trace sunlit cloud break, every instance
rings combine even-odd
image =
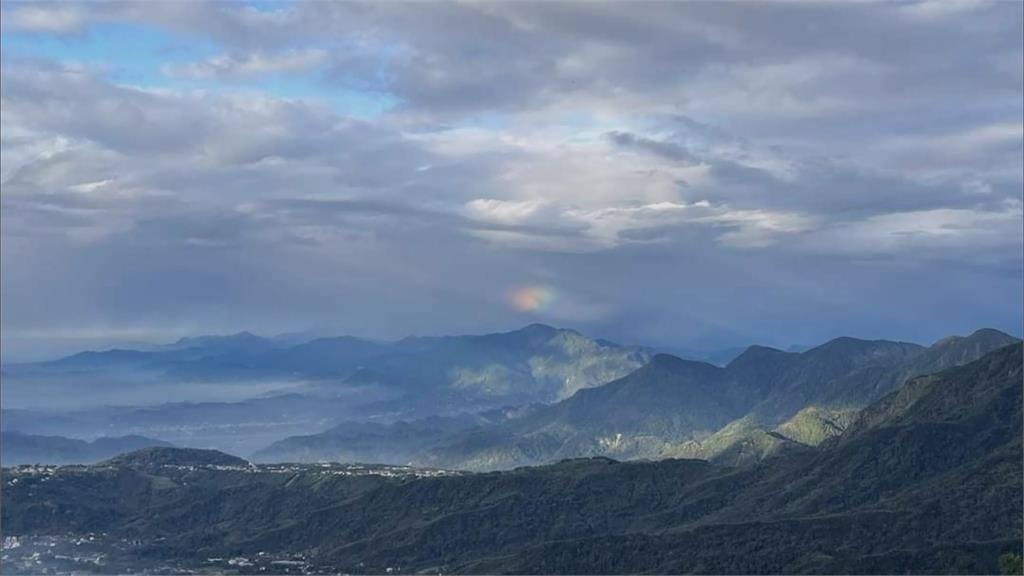
[[[515,288],[509,291],[508,296],[508,301],[515,310],[527,312],[541,312],[549,309],[557,299],[557,294],[554,288],[544,285],[528,285]]]

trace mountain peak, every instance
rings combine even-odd
[[[706,362],[686,359],[664,353],[654,354],[649,363],[632,374],[645,374],[649,375],[660,374],[667,376],[673,379],[683,377],[713,378],[722,373],[725,369]]]
[[[919,358],[919,369],[915,370],[918,374],[932,372],[949,367],[974,361],[991,352],[1014,343],[1020,343],[1019,339],[992,328],[982,328],[967,336],[952,336],[941,339],[928,348]]]
[[[842,336],[831,340],[821,345],[802,353],[803,355],[828,357],[838,355],[849,356],[851,355],[869,357],[877,359],[886,358],[892,359],[905,357],[923,351],[924,347],[913,343],[885,340],[867,340],[846,336]]]
[[[187,466],[192,465],[203,466],[248,466],[248,461],[217,450],[167,447],[149,447],[122,454],[101,463],[102,465],[132,467]]]
[[[1017,342],[997,349],[969,363],[911,379],[898,389],[862,411],[841,439],[845,441],[863,434],[867,430],[888,426],[904,425],[910,422],[947,422],[971,417],[993,405],[1003,406],[1007,409],[1020,409],[1020,385],[1023,359],[1021,343]]]
[[[751,345],[734,359],[726,365],[732,367],[754,362],[759,362],[765,360],[791,356],[792,353],[783,351],[775,348],[758,345]]]
[[[972,333],[968,338],[973,339],[978,339],[993,340],[1006,341],[1011,343],[1019,340],[1018,338],[996,329],[992,328],[981,328]]]
[[[934,347],[948,346],[956,343],[973,342],[982,342],[1006,345],[1020,340],[1019,339],[996,329],[990,328],[981,328],[966,336],[953,335],[939,339],[931,346]]]
[[[549,325],[541,323],[532,323],[516,331],[517,332],[527,333],[539,335],[553,335],[561,330]]]
[[[238,340],[262,340],[262,338],[248,331],[242,331],[231,334],[219,335],[216,334],[210,335],[188,336],[179,338],[175,344],[187,344],[197,342],[204,342],[217,341],[222,342]]]
[[[650,365],[660,367],[673,367],[682,365],[689,361],[683,359],[677,356],[665,353],[659,353],[654,355],[650,361]]]
[[[881,341],[873,341],[847,336],[841,336],[832,339],[818,346],[811,349],[810,351],[825,349],[852,349],[852,348],[868,346],[874,342],[883,342]]]
[[[528,347],[544,345],[563,331],[551,326],[539,323],[534,323],[515,330],[478,336],[466,336],[454,337],[460,339],[471,339],[504,345],[526,346]]]

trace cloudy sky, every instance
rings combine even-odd
[[[618,340],[675,347],[813,343],[842,334],[923,341],[990,325],[1020,335],[1022,319],[1022,200],[1024,119],[1022,2],[941,2],[892,4],[734,3],[170,3],[2,4],[2,345],[6,360],[89,346],[209,332],[315,330],[379,338],[506,329],[538,320]]]

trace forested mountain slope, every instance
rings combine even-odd
[[[819,445],[738,469],[693,460],[623,463],[601,458],[569,460],[554,465],[503,472],[435,477],[343,474],[319,467],[254,467],[232,460],[210,464],[209,455],[188,466],[189,452],[170,458],[162,450],[99,466],[60,469],[44,474],[5,474],[2,517],[6,536],[98,532],[142,542],[127,553],[144,565],[219,557],[300,554],[315,566],[350,572],[415,571],[537,573],[992,573],[999,555],[1022,546],[1022,346],[1014,343],[962,367],[915,379],[868,407],[841,435]]]

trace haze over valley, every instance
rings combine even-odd
[[[808,406],[775,428],[770,427],[788,414],[754,407],[741,419],[764,427],[728,425],[694,445],[695,430],[728,420],[732,405],[722,372],[748,375],[767,357],[788,353],[752,348],[725,368],[661,355],[623,379],[582,390],[556,404],[468,419],[435,417],[409,423],[342,425],[319,435],[289,439],[270,448],[313,458],[356,456],[384,460],[437,444],[441,453],[478,469],[558,457],[558,463],[488,474],[468,474],[436,468],[356,464],[258,464],[214,450],[148,447],[89,466],[24,466],[5,468],[2,519],[7,535],[4,561],[19,568],[98,571],[295,569],[304,572],[633,572],[891,572],[899,570],[989,572],[1008,565],[1021,545],[1021,416],[1024,345],[1007,335],[987,330],[924,348],[906,344],[838,339],[786,361],[760,365],[762,383],[799,365],[800,373],[839,374]],[[701,455],[709,460],[668,458],[624,463],[594,455],[604,451],[629,456],[652,446]],[[948,367],[892,386],[892,374],[908,374],[925,365]],[[629,424],[642,432],[595,439],[590,434]],[[614,417],[599,400],[605,393],[617,398]],[[4,440],[23,448],[26,438],[6,432]],[[688,402],[671,402],[668,391],[684,394]],[[843,398],[848,414],[840,418],[835,400]],[[799,377],[782,387],[799,394]],[[657,404],[663,411],[637,419]]]
[[[31,436],[61,436],[76,440],[140,436],[184,447],[215,448],[261,461],[408,464],[471,470],[504,469],[573,457],[602,455],[619,459],[679,457],[758,459],[774,452],[816,444],[841,432],[856,411],[899,387],[906,379],[968,362],[1018,340],[992,328],[942,339],[929,347],[911,343],[841,337],[799,353],[752,345],[721,367],[699,359],[684,359],[650,349],[588,338],[576,331],[535,324],[510,332],[480,335],[407,338],[393,343],[347,337],[316,338],[305,342],[260,337],[249,333],[191,338],[136,350],[87,351],[51,361],[4,365],[3,430]],[[235,398],[212,401],[207,397],[229,387]],[[36,463],[57,463],[40,450]],[[25,443],[27,437],[5,435],[7,442]],[[175,401],[166,402],[165,391],[176,390]]]

